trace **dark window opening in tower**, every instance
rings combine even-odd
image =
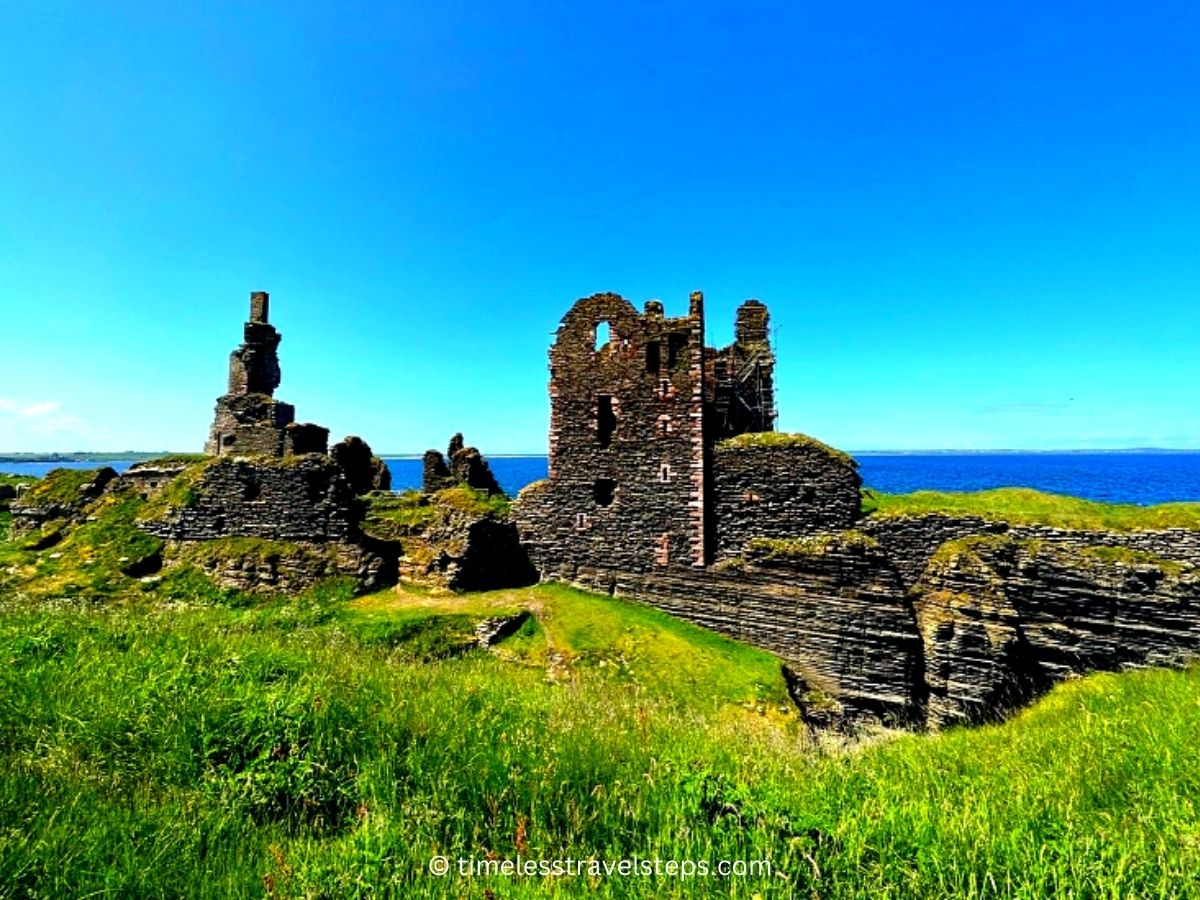
[[[613,479],[598,479],[594,481],[593,490],[593,497],[597,506],[606,507],[612,505],[615,497],[616,483]]]
[[[646,372],[654,374],[659,373],[661,366],[661,348],[659,342],[649,342],[646,348]]]
[[[688,336],[685,334],[670,334],[668,342],[668,368],[672,369],[676,369],[683,365],[686,361],[686,351],[688,344]]]
[[[597,399],[597,439],[600,447],[605,448],[610,447],[617,425],[617,421],[613,405],[612,397],[607,395],[600,395]]]

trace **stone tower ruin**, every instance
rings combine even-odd
[[[852,462],[810,439],[775,435],[774,363],[767,306],[751,299],[738,308],[734,343],[720,350],[705,346],[704,296],[693,293],[685,317],[667,317],[660,301],[647,301],[642,314],[618,294],[604,293],[579,300],[563,318],[550,353],[550,398],[549,479],[522,494],[517,513],[532,557],[545,576],[587,582],[587,571],[638,573],[680,567],[701,568],[740,551],[747,540],[820,527],[848,527],[858,515],[860,481]],[[759,440],[738,440],[752,435],[767,435]]]
[[[230,355],[228,392],[217,400],[215,417],[205,451],[211,455],[245,455],[280,456],[310,453],[326,453],[328,445],[328,429],[309,423],[295,423],[295,407],[272,397],[282,378],[277,351],[282,335],[269,323],[269,295],[265,292],[253,292],[250,298],[250,316],[244,327],[244,342]]]

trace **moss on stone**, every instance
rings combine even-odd
[[[190,543],[178,552],[180,557],[204,566],[227,561],[252,561],[256,563],[278,562],[283,560],[304,561],[321,556],[320,552],[311,547],[299,543],[254,537],[224,537],[215,539]]]
[[[86,499],[82,494],[83,489],[96,479],[102,469],[79,469],[59,468],[50,471],[27,491],[21,501],[23,505],[35,507],[68,505],[81,502]]]
[[[750,432],[718,442],[717,449],[742,449],[772,447],[806,448],[821,452],[843,463],[857,467],[857,462],[848,454],[807,435],[796,433],[768,432]]]
[[[363,528],[369,535],[387,540],[394,540],[422,533],[438,516],[438,511],[430,502],[428,497],[414,490],[397,495],[379,492],[366,496],[367,510]]]
[[[138,517],[142,520],[158,519],[175,510],[194,507],[201,497],[201,482],[206,471],[218,462],[220,458],[208,456],[200,456],[149,498],[141,509]]]
[[[436,505],[443,505],[462,512],[483,517],[490,517],[503,520],[508,518],[511,508],[511,501],[500,495],[489,495],[465,485],[457,485],[442,490],[433,495],[432,502]]]
[[[162,542],[136,528],[136,516],[143,501],[128,492],[110,492],[86,506],[88,520],[78,525],[61,519],[45,523],[40,531],[10,542],[0,550],[0,569],[8,572],[8,577],[0,577],[0,587],[15,590],[34,598],[101,598],[115,595],[137,583],[137,576],[126,573],[157,568],[157,563],[150,564],[162,553]]]
[[[1158,569],[1168,576],[1177,577],[1183,573],[1186,568],[1194,568],[1178,561],[1166,559],[1154,553],[1125,547],[1093,546],[1081,549],[1077,555],[1087,560],[1095,560],[1107,565],[1134,567],[1150,566]]]
[[[541,479],[527,485],[518,492],[517,496],[517,500],[526,500],[531,499],[546,492],[550,488],[551,482],[547,479]]]
[[[184,464],[191,464],[214,459],[211,455],[203,453],[173,453],[160,456],[154,457],[145,461],[142,465],[149,466],[160,466]]]
[[[874,549],[880,546],[873,537],[854,530],[787,539],[755,538],[748,543],[747,550],[763,559],[796,559],[820,557],[860,549]]]
[[[1037,540],[1016,538],[1010,535],[989,535],[976,535],[944,541],[932,554],[928,565],[932,570],[959,565],[965,561],[978,568],[987,568],[987,564],[981,558],[980,551],[993,552],[1002,552],[1007,549],[1023,548],[1035,555],[1041,548],[1042,542]]]

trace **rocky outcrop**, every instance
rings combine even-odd
[[[88,504],[115,487],[119,476],[110,466],[93,470],[63,469],[50,470],[40,481],[23,491],[9,507],[13,520],[13,535],[31,534],[53,522],[76,523],[84,520]]]
[[[855,526],[879,542],[909,587],[915,584],[936,551],[948,541],[983,535],[1008,535],[1015,538],[1037,540],[1066,548],[1083,549],[1099,546],[1126,548],[1185,562],[1200,560],[1200,531],[1178,528],[1126,531],[1067,529],[1035,524],[1015,524],[973,516],[955,516],[940,514],[868,517]]]
[[[168,565],[188,564],[197,568],[219,585],[249,593],[299,594],[322,581],[339,576],[352,576],[360,590],[377,590],[394,583],[394,560],[363,545],[343,542],[292,542],[255,538],[221,538],[215,540],[196,542],[177,542],[169,545]]]
[[[490,496],[505,496],[482,453],[476,447],[465,447],[462,433],[456,433],[451,439],[445,456],[433,449],[426,451],[423,458],[423,492],[429,494],[457,485],[464,485]]]
[[[532,584],[537,580],[537,574],[530,564],[521,544],[506,501],[501,497],[490,497],[464,484],[428,494],[411,492],[397,496],[372,496],[365,528],[369,536],[396,544],[400,547],[399,576],[406,581],[456,591],[494,589]]]
[[[914,609],[924,645],[929,724],[936,725],[993,718],[1021,705],[1053,684],[1073,675],[1134,665],[1172,665],[1200,653],[1200,567],[1194,562],[1178,562],[1128,547],[1097,545],[1077,546],[1000,534],[949,541],[935,553],[914,590]]]
[[[349,436],[333,446],[330,450],[330,456],[341,469],[353,494],[359,496],[375,491],[390,491],[392,482],[391,473],[382,459],[374,455],[369,445],[362,439],[356,436]]]

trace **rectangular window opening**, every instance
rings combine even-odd
[[[606,448],[610,446],[616,429],[617,423],[612,397],[607,395],[598,395],[597,400],[597,438],[600,448]]]
[[[688,336],[685,334],[670,334],[668,344],[668,368],[674,370],[679,368],[686,363],[686,351],[688,344]]]
[[[653,374],[658,374],[661,367],[661,345],[657,342],[649,342],[646,348],[646,372]]]
[[[611,479],[598,479],[594,481],[593,490],[593,497],[596,505],[604,507],[611,506],[615,498],[616,482]]]

